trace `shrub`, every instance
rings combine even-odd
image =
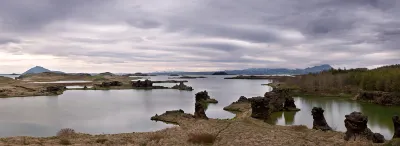
[[[100,143],[103,144],[107,141],[109,140],[105,138],[99,138],[101,139],[97,139],[96,142],[96,143]]]
[[[188,141],[192,143],[199,144],[210,144],[214,143],[215,139],[216,141],[216,136],[211,134],[205,133],[193,133],[188,135],[189,137]]]
[[[71,142],[67,139],[60,139],[60,140],[59,144],[64,145],[71,145]]]
[[[73,135],[76,134],[74,129],[68,128],[63,128],[65,129],[61,129],[58,133],[57,131],[57,136],[60,137],[68,137]]]

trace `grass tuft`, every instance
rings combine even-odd
[[[188,135],[189,137],[188,141],[192,143],[199,144],[211,144],[215,142],[216,138],[216,136],[212,134],[206,133],[193,133]]]

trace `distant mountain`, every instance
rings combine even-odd
[[[238,75],[242,74],[251,75],[265,75],[284,74],[289,74],[293,75],[298,74],[302,74],[315,73],[331,69],[332,67],[327,64],[323,64],[325,65],[313,66],[315,67],[310,67],[303,69],[297,69],[277,68],[252,68],[240,70],[226,70],[221,72],[225,72],[228,74],[233,74]],[[170,73],[189,75],[210,75],[214,73],[215,72],[179,72],[173,71],[175,72],[159,72],[151,73],[152,74],[163,75],[172,74]]]
[[[46,72],[63,73],[64,72],[56,71],[52,71],[43,67],[39,66],[36,66],[32,68],[22,74],[22,75],[29,74],[34,74]]]

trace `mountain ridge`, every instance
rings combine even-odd
[[[239,70],[222,70],[223,73],[224,72],[225,72],[229,74],[238,74],[257,75],[264,75],[283,74],[302,74],[315,73],[331,69],[333,68],[331,65],[327,64],[317,65],[319,66],[308,67],[303,69],[299,69],[277,68],[251,68]],[[175,71],[167,71],[163,72],[153,72],[148,74],[162,75],[175,74],[195,75],[210,75],[214,73],[215,72],[222,72],[221,71],[214,71],[196,72],[187,72],[181,71],[183,72]]]

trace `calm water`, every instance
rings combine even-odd
[[[162,90],[121,90],[99,91],[86,91],[76,90],[66,91],[61,96],[41,97],[4,98],[0,100],[0,137],[11,136],[54,136],[59,129],[64,128],[72,128],[79,132],[95,134],[110,133],[135,132],[153,131],[173,126],[159,122],[150,121],[150,117],[156,114],[160,114],[168,110],[182,109],[186,112],[190,113],[194,113],[194,94],[203,90],[207,90],[212,97],[219,100],[219,104],[209,106],[207,112],[208,117],[217,118],[232,118],[234,115],[221,109],[236,100],[241,96],[255,96],[262,95],[272,88],[259,85],[269,81],[231,80],[224,80],[222,76],[210,76],[210,78],[200,79],[190,79],[187,84],[194,87],[195,91],[183,91],[166,89]],[[166,80],[169,76],[154,76],[151,80]],[[168,83],[162,85],[171,86],[176,85]]]
[[[346,131],[344,124],[345,115],[350,113],[354,111],[358,111],[368,116],[369,119],[368,126],[372,131],[380,133],[385,136],[386,139],[391,139],[394,133],[393,124],[391,119],[393,115],[400,115],[400,107],[393,107],[381,106],[373,104],[357,102],[346,99],[341,99],[333,97],[309,97],[305,98],[297,97],[295,99],[295,104],[302,110],[298,112],[289,112],[273,113],[273,123],[280,125],[305,125],[312,129],[312,123],[313,121],[311,113],[311,109],[314,107],[321,107],[325,110],[324,114],[327,122],[334,130],[339,131]]]
[[[4,74],[0,74],[0,76],[7,77],[14,79],[16,78],[14,77],[19,77],[21,75],[14,75]]]
[[[11,136],[54,136],[56,132],[62,128],[72,128],[79,132],[95,134],[108,133],[139,132],[159,130],[164,128],[174,126],[158,122],[151,121],[150,117],[156,114],[160,114],[168,110],[182,109],[186,112],[190,113],[194,113],[194,94],[200,91],[207,90],[211,96],[220,102],[217,104],[211,104],[206,111],[207,115],[212,118],[231,118],[235,116],[228,112],[221,110],[226,106],[237,100],[240,96],[252,97],[262,95],[266,92],[272,89],[267,86],[261,86],[261,84],[269,83],[269,80],[224,80],[223,78],[228,76],[206,76],[209,78],[197,79],[182,79],[190,81],[186,84],[191,86],[196,90],[192,91],[184,91],[164,89],[162,90],[122,90],[100,91],[67,91],[62,95],[58,96],[44,97],[4,98],[0,100],[0,137]],[[313,106],[321,106],[326,110],[325,114],[328,124],[337,130],[344,131],[344,115],[354,111],[361,111],[369,116],[369,127],[375,132],[380,132],[388,139],[392,137],[393,131],[391,116],[397,112],[400,112],[400,108],[390,107],[386,107],[370,104],[363,104],[343,99],[333,98],[307,98],[295,97],[296,105],[303,110],[296,113],[291,112],[281,113],[274,113],[273,123],[281,125],[293,125],[303,124],[312,127],[312,117],[310,112]],[[151,76],[151,80],[167,80],[169,76]],[[164,83],[159,85],[171,87],[176,83]]]

